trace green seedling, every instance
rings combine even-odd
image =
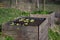
[[[14,38],[10,36],[6,36],[5,39],[6,40],[14,40]]]
[[[24,21],[24,18],[20,18],[22,19],[19,19],[19,21]]]
[[[28,21],[29,21],[29,19],[25,19]]]
[[[28,25],[28,23],[23,23],[26,25]]]
[[[29,22],[29,20],[24,20],[24,22]]]
[[[29,22],[29,19],[25,19],[24,22]]]
[[[30,22],[34,22],[34,19],[31,19]]]
[[[20,23],[15,24],[18,26],[19,24]]]
[[[26,20],[23,21],[26,22]]]

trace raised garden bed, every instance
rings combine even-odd
[[[60,13],[58,11],[55,15],[55,24],[60,25]]]
[[[3,33],[6,35],[12,35],[15,39],[16,40],[34,40],[47,39],[48,38],[47,34],[48,32],[48,28],[47,24],[48,26],[47,22],[48,23],[46,19],[47,18],[41,18],[29,17],[21,17],[15,20],[11,21],[10,21],[3,25]],[[47,38],[42,37],[45,36]],[[46,32],[46,36],[45,34]],[[45,22],[46,22],[46,23],[45,24]],[[45,28],[46,28],[46,29],[45,30]],[[43,30],[43,31],[42,32],[42,30]],[[45,32],[44,33],[44,31],[45,31]]]
[[[31,17],[35,17],[42,18],[40,17],[44,18],[47,18],[49,24],[52,29],[54,26],[55,14],[55,12],[49,12],[45,11],[47,12],[39,11],[37,12],[34,13],[34,12],[31,14],[30,15]]]

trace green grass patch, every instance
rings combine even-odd
[[[29,16],[29,12],[22,12],[22,16]]]
[[[30,15],[27,13],[29,12],[24,12],[18,9],[10,8],[0,8],[0,24],[3,23],[7,22],[8,21],[12,20],[17,17],[20,17],[21,15],[26,16]]]
[[[21,11],[17,9],[7,8],[0,8],[0,23],[3,23],[10,20],[14,20],[12,19],[21,15]]]
[[[14,38],[10,36],[6,36],[5,39],[6,40],[14,40]]]
[[[52,12],[50,11],[42,11],[38,10],[40,11],[34,11],[30,14],[50,14]]]
[[[49,28],[48,34],[49,40],[51,39],[54,40],[60,40],[60,34],[57,33],[59,32],[55,32],[50,29]]]

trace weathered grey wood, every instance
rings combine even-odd
[[[52,28],[56,25],[54,24],[55,18],[55,12],[50,13],[52,14],[30,14],[31,17],[35,17],[42,18],[46,18],[47,22],[48,20],[48,26],[49,24],[51,29]]]
[[[48,24],[48,20],[45,20],[39,27],[39,40],[46,40],[44,39],[48,40],[48,29],[49,25]]]
[[[17,25],[13,26],[9,25],[9,23],[4,23],[6,24],[2,25],[3,27],[2,28],[2,32],[6,35],[8,35],[14,37],[15,40],[38,40],[38,26],[15,26]],[[47,25],[48,21],[46,20],[40,24],[39,27],[39,40],[43,40],[46,39],[47,40],[48,38],[48,23]],[[18,28],[20,29],[17,29]]]

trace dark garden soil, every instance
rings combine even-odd
[[[20,24],[21,27],[23,24],[26,26],[38,26],[47,18],[40,18],[28,17],[22,17],[20,18],[15,20],[8,23],[9,24],[11,24],[13,22],[15,26],[17,23]],[[28,20],[27,21],[29,22],[25,22],[23,21],[25,20],[26,21],[27,18]],[[18,21],[22,19],[23,19],[24,19],[24,20],[22,21]],[[26,25],[23,23],[28,23],[28,25]],[[30,22],[32,20],[34,20],[34,22]]]

